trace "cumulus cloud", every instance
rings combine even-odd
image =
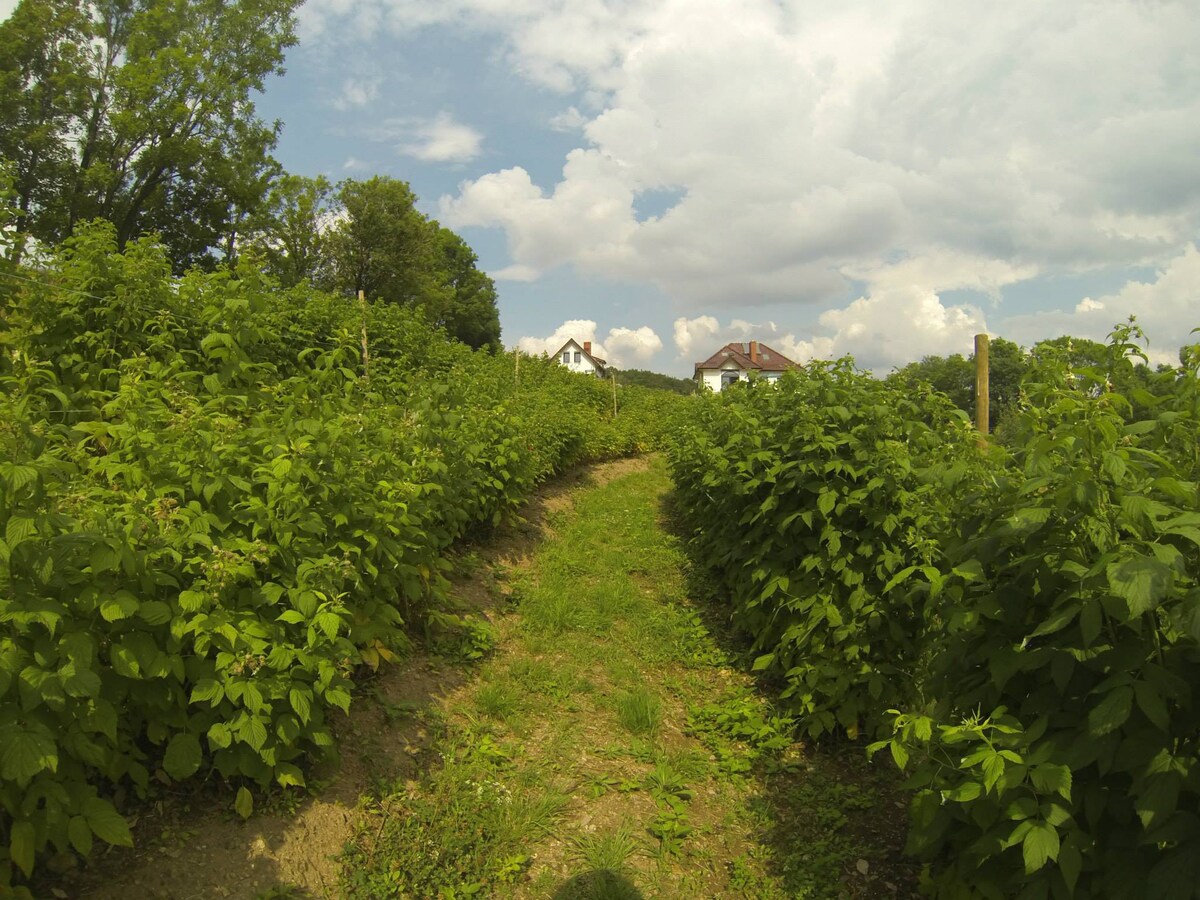
[[[399,153],[426,162],[466,162],[479,156],[482,151],[482,134],[470,126],[457,122],[448,112],[441,112],[431,120],[403,120],[393,125],[394,130],[405,132],[406,138],[396,147]]]
[[[681,361],[699,362],[728,342],[758,340],[768,344],[798,362],[854,356],[859,365],[882,373],[925,355],[945,355],[970,351],[974,335],[987,330],[985,315],[977,307],[967,304],[945,304],[936,292],[910,285],[881,287],[843,307],[830,309],[820,314],[817,327],[804,334],[769,321],[753,322],[736,318],[723,325],[713,316],[681,317],[674,322],[674,337]]]
[[[1148,355],[1152,363],[1178,363],[1178,347],[1195,342],[1196,336],[1189,333],[1200,324],[1200,252],[1195,244],[1188,244],[1180,254],[1158,269],[1152,281],[1130,281],[1114,293],[1097,298],[1085,298],[1070,311],[1036,313],[1009,317],[1002,324],[1003,334],[1026,344],[1065,334],[1103,341],[1115,325],[1134,315],[1150,341]]]
[[[603,341],[598,339],[597,323],[592,320],[567,320],[550,335],[545,337],[526,336],[519,339],[517,345],[523,352],[535,355],[543,353],[552,354],[562,347],[568,340],[573,339],[582,345],[585,341],[592,342],[592,355],[606,360],[611,365],[621,368],[636,368],[648,361],[663,348],[663,343],[657,334],[647,326],[637,328],[619,327],[611,328]]]
[[[1200,230],[1200,29],[1192,0],[1078,5],[1019,0],[1005,4],[851,0],[836,5],[777,0],[309,0],[301,14],[309,33],[325,33],[335,21],[404,34],[434,24],[492,34],[512,70],[539,87],[562,92],[567,110],[550,124],[580,137],[553,183],[536,184],[525,169],[515,167],[476,175],[440,201],[442,218],[453,227],[473,225],[504,229],[514,274],[530,278],[561,264],[606,277],[652,282],[689,314],[784,301],[830,304],[866,283],[862,296],[819,323],[836,349],[872,332],[872,317],[916,315],[926,347],[942,347],[984,321],[980,310],[942,303],[942,292],[965,288],[996,296],[1005,285],[1046,274],[1071,274],[1114,265],[1165,266]],[[480,148],[467,137],[451,153],[432,140],[416,144],[418,158],[473,159]],[[680,198],[662,214],[639,222],[635,200],[651,191],[670,191]]]

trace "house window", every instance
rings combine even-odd
[[[570,351],[564,351],[562,355],[562,360],[563,364],[570,364],[570,355],[571,357]]]
[[[721,386],[724,388],[739,381],[739,374],[736,372],[723,372],[721,376]]]
[[[581,352],[575,350],[574,355],[574,362],[579,364],[582,360]]]

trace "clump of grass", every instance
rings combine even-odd
[[[614,831],[597,834],[582,834],[572,839],[572,857],[591,870],[618,873],[626,870],[629,859],[642,850],[634,836],[633,830],[627,825],[622,825]]]
[[[476,693],[475,702],[479,711],[488,717],[502,721],[508,721],[521,710],[521,698],[514,686],[508,681],[495,681],[483,684]]]
[[[658,732],[662,718],[662,704],[658,697],[644,687],[638,687],[617,695],[615,702],[617,718],[621,725],[632,734],[651,738]]]

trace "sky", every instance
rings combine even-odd
[[[1065,333],[1102,340],[1116,323],[1136,314],[1154,362],[1172,362],[1200,319],[1200,25],[1194,0],[1012,0],[1008,2],[721,0],[309,0],[299,11],[299,42],[257,103],[260,114],[284,124],[276,155],[289,171],[338,179],[390,175],[411,183],[422,211],[463,235],[497,284],[504,343],[533,352],[552,351],[573,336],[616,365],[685,376],[727,341],[758,339],[799,361],[848,355],[880,374],[927,354],[970,353],[974,334],[985,331],[1026,345]]]

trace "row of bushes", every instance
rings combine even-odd
[[[901,393],[840,363],[787,377],[774,389],[754,385],[712,398],[670,453],[673,473],[698,556],[713,563],[730,594],[734,621],[755,639],[757,667],[782,679],[785,695],[815,736],[836,729],[877,738],[871,750],[889,750],[914,792],[909,848],[929,861],[928,888],[941,897],[1196,896],[1200,878],[1200,584],[1200,466],[1200,354],[1193,347],[1160,391],[1126,399],[1108,388],[1136,350],[1118,330],[1107,370],[1079,371],[1046,364],[1011,420],[1008,446],[977,449],[968,424],[938,396]]]
[[[146,240],[118,253],[110,226],[98,225],[74,237],[47,266],[0,290],[7,330],[0,335],[0,886],[31,874],[44,851],[89,853],[94,839],[128,844],[130,831],[110,800],[115,785],[130,784],[143,794],[154,777],[176,781],[212,770],[243,786],[303,783],[305,759],[331,750],[330,714],[350,707],[355,668],[393,660],[405,651],[413,625],[443,620],[445,549],[469,529],[501,519],[550,474],[583,460],[625,453],[656,443],[655,398],[621,392],[630,414],[613,417],[609,390],[543,359],[522,359],[518,382],[512,360],[455,345],[406,310],[296,290],[284,293],[253,271],[173,277],[161,248]],[[252,796],[244,786],[237,806],[247,813]]]

